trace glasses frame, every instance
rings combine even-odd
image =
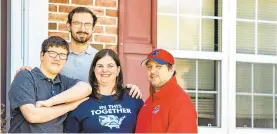
[[[84,25],[85,29],[88,29],[93,27],[93,23],[84,23],[77,21],[72,21],[71,24],[73,27],[80,28]]]
[[[54,59],[59,55],[59,59],[62,60],[67,60],[68,56],[68,54],[60,53],[58,53],[54,51],[46,51],[47,54],[48,52],[49,57],[50,57]],[[62,56],[65,55],[65,58]]]

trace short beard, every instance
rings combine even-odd
[[[89,36],[91,37],[84,39],[86,40],[80,40],[74,37],[72,33],[71,32],[71,36],[73,40],[74,38],[75,42],[79,43],[83,43],[81,44],[86,43],[90,40],[90,38],[93,36]],[[80,33],[81,32],[77,32],[76,34]],[[87,34],[88,36],[88,33],[84,33]]]
[[[157,92],[166,84],[164,83],[165,84],[161,84],[154,86],[153,84],[152,87],[154,88],[155,92]]]

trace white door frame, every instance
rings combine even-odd
[[[8,96],[8,92],[16,71],[22,66],[33,66],[31,67],[39,66],[40,62],[39,55],[41,49],[41,45],[43,41],[48,37],[48,0],[8,0],[10,8],[8,19],[10,16],[10,35],[7,36],[11,38],[6,42],[10,42],[10,52],[8,52],[10,60],[10,67],[7,73],[7,79],[7,85],[6,94],[7,98],[6,103],[6,116],[9,120],[10,116],[10,106]],[[9,121],[7,124],[7,130],[9,127]]]

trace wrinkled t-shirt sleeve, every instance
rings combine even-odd
[[[36,100],[35,86],[31,73],[26,70],[23,70],[18,73],[14,79],[11,85],[8,95],[10,102],[11,109],[13,110],[25,104],[35,104]]]

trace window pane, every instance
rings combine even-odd
[[[222,16],[222,0],[202,0],[202,15],[205,16]]]
[[[275,93],[277,96],[277,65],[275,65]],[[277,106],[276,105],[276,107],[277,107]],[[277,115],[276,114],[276,116],[277,116]]]
[[[237,62],[236,67],[236,92],[244,92],[251,93],[251,64],[247,63]]]
[[[177,0],[169,0],[171,1],[167,0],[158,0],[158,12],[165,13],[177,13]]]
[[[176,17],[170,16],[158,16],[158,33],[157,31],[158,42],[157,40],[159,48],[170,49],[176,49],[177,47],[177,32],[176,21],[177,21]]]
[[[255,0],[237,0],[237,18],[252,19],[256,18],[255,17]]]
[[[276,38],[277,33],[277,29],[276,24],[270,24],[262,23],[258,23],[258,54],[272,55],[276,55],[276,48],[277,36]]]
[[[218,87],[218,81],[219,83],[221,78],[218,78],[221,69],[219,67],[218,69],[220,63],[218,61],[206,60],[194,60],[180,59],[176,59],[176,61],[175,65],[177,73],[176,77],[181,87],[188,90],[196,90],[196,80],[198,81],[198,85],[197,86],[199,91],[219,91],[221,87]],[[196,64],[198,64],[198,68],[196,68]],[[198,74],[197,76],[196,70],[198,70]]]
[[[254,127],[257,128],[273,128],[273,108],[272,110],[273,104],[273,99],[272,97],[254,96]]]
[[[191,18],[180,17],[180,48],[186,50],[199,50],[198,45],[199,47],[199,19],[195,19]]]
[[[252,127],[251,124],[251,96],[247,96],[237,95],[236,98],[236,127]]]
[[[270,64],[254,64],[254,93],[267,93],[272,94],[273,92],[273,66]]]
[[[191,99],[192,100],[195,107],[196,109],[196,93],[189,93],[191,92],[187,93],[190,95]]]
[[[222,14],[222,0],[202,0],[202,15],[205,16],[221,16]],[[179,13],[183,14],[187,14],[200,15],[200,1],[198,0],[179,0]]]
[[[255,54],[255,24],[252,22],[241,22],[237,21],[236,36],[236,46],[237,44],[236,51],[237,53],[254,54]]]
[[[221,39],[222,39],[221,35],[222,29],[221,20],[215,19],[202,19],[202,51],[221,51]]]
[[[277,129],[277,97],[275,97],[275,129]]]
[[[187,90],[195,90],[196,88],[196,62],[195,60],[179,59],[175,59],[175,64],[176,72],[176,77],[179,85],[183,88]]]
[[[200,1],[198,0],[179,0],[179,13],[182,14],[187,14],[200,15]]]
[[[218,115],[221,115],[217,113],[217,109],[219,109],[219,106],[217,104],[217,95],[215,94],[198,94],[198,126],[217,126],[218,123],[219,125]]]
[[[217,91],[217,86],[215,82],[218,81],[219,78],[217,78],[219,72],[217,71],[219,70],[216,61],[202,60],[198,60],[199,65],[198,66],[198,87],[199,89],[197,90],[213,91]]]
[[[277,1],[275,0],[258,0],[258,19],[261,20],[267,20],[276,21],[277,19]]]

